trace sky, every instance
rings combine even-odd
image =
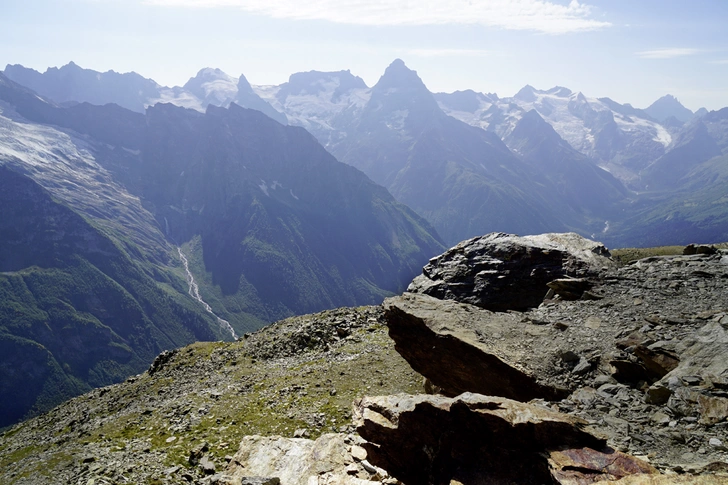
[[[42,71],[72,62],[99,71],[136,72],[166,86],[182,85],[202,67],[216,67],[236,77],[243,73],[252,85],[281,84],[294,72],[350,70],[372,87],[393,60],[400,57],[411,69],[415,69],[433,93],[470,89],[506,97],[528,84],[542,90],[561,85],[590,97],[605,97],[643,109],[664,94],[672,94],[692,111],[704,106],[711,111],[728,106],[728,0],[231,0],[0,0],[0,65],[19,64]]]

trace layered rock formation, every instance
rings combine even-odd
[[[397,351],[420,373],[424,375],[447,396],[455,396],[468,391],[526,401],[536,398],[556,400],[566,397],[570,392],[552,382],[551,359],[543,359],[543,355],[537,352],[524,352],[526,342],[535,344],[534,349],[543,348],[546,343],[553,340],[560,331],[547,327],[536,327],[521,320],[520,316],[508,313],[495,313],[462,303],[440,300],[422,295],[407,294],[387,299],[384,304],[390,337],[394,340]]]
[[[648,258],[619,269],[602,246],[573,235],[550,235],[522,238],[498,233],[464,242],[430,262],[409,289],[441,298],[410,294],[385,300],[385,318],[398,352],[440,392],[451,397],[467,390],[536,403],[586,419],[613,447],[648,457],[671,471],[710,469],[728,469],[725,443],[728,400],[726,348],[728,259],[715,249],[678,256]],[[422,412],[409,412],[431,399],[429,407],[445,414],[449,433],[467,432],[475,426],[467,420],[456,419],[451,406],[466,394],[451,401],[425,397],[400,398],[398,407],[375,402],[359,402],[358,426],[385,467],[391,470],[404,445],[421,448],[432,436],[411,431],[428,427]],[[559,483],[589,483],[568,474],[577,467],[562,449],[556,455],[541,447],[550,457],[551,477]],[[454,470],[468,469],[470,484],[502,472],[489,469],[475,472],[476,462],[459,463],[444,473],[455,479]],[[442,478],[411,477],[405,467],[398,471],[412,483],[449,483]],[[395,438],[399,429],[408,429],[422,441],[415,443]],[[454,438],[441,453],[459,456],[457,444],[468,440]],[[508,312],[497,313],[481,308],[491,306]],[[428,431],[441,439],[443,431]],[[566,439],[555,446],[569,448]],[[535,469],[529,477],[539,483]],[[526,478],[509,478],[527,484]],[[558,240],[558,249],[548,246]]]

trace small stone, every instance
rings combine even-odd
[[[602,374],[594,378],[593,385],[596,388],[598,388],[604,384],[614,384],[615,382],[614,378],[608,375],[606,375]]]
[[[721,451],[725,451],[728,450],[728,449],[719,438],[710,438],[709,443],[710,446],[716,449]]]
[[[178,437],[172,436],[165,440],[166,443],[171,443],[178,439],[176,438]]]
[[[572,351],[568,350],[561,353],[560,356],[562,360],[563,361],[568,363],[571,362],[576,362],[580,360],[580,359],[579,355],[578,355]]]
[[[698,409],[700,413],[700,423],[706,425],[714,425],[728,419],[728,398],[712,397],[702,395],[698,397]]]
[[[624,387],[624,386],[617,384],[613,384],[607,383],[600,386],[597,390],[598,392],[603,393],[610,395],[615,395],[618,391]]]
[[[296,429],[294,432],[294,438],[306,438],[310,435],[307,429]]]
[[[656,424],[664,425],[669,423],[671,420],[669,416],[664,413],[660,412],[656,412],[650,417],[650,421]]]
[[[210,475],[214,474],[216,470],[215,464],[210,459],[206,454],[200,459],[199,465],[203,472]]]
[[[582,357],[578,363],[574,368],[572,371],[575,374],[580,375],[588,373],[591,369],[591,365],[588,360]]]
[[[358,461],[362,461],[366,460],[367,456],[367,454],[366,450],[362,447],[357,445],[353,445],[351,450],[351,454],[354,459]]]
[[[368,462],[368,461],[364,460],[360,463],[363,467],[368,473],[373,474],[377,473],[377,468],[372,465]]]
[[[589,328],[590,329],[597,329],[601,327],[602,321],[599,317],[593,316],[591,316],[586,319],[585,323],[585,327]]]
[[[241,485],[280,485],[280,478],[276,477],[242,477],[241,482],[237,482]]]

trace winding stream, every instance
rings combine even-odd
[[[189,262],[179,246],[177,248],[181,260],[182,260],[186,274],[186,278],[188,283],[189,289],[188,293],[199,302],[203,305],[206,311],[213,315],[217,320],[222,329],[230,333],[233,338],[237,340],[237,335],[229,322],[221,318],[215,314],[209,304],[202,299],[199,293],[199,288],[189,268]]]

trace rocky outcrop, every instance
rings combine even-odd
[[[587,431],[585,421],[540,407],[500,398],[467,393],[457,397],[396,395],[363,398],[354,404],[354,422],[360,435],[368,441],[364,446],[372,463],[383,468],[407,485],[463,483],[508,483],[531,484],[553,483],[574,484],[590,483],[602,479],[616,479],[635,473],[658,473],[650,464],[605,447],[605,441]]]
[[[607,250],[602,244],[584,238],[574,233],[560,234],[548,234],[521,237],[509,234],[493,233],[470,239],[462,242],[430,261],[423,269],[423,274],[415,278],[408,288],[409,292],[426,294],[440,299],[455,300],[495,311],[520,310],[536,307],[541,303],[549,290],[547,284],[558,279],[595,277],[603,268],[615,266]],[[580,290],[570,298],[578,298],[592,285],[586,280],[582,280]]]
[[[550,349],[545,343],[553,340],[560,332],[552,327],[538,327],[522,320],[520,316],[508,313],[496,313],[459,302],[440,300],[425,295],[406,294],[385,300],[384,307],[390,337],[394,340],[396,350],[420,373],[441,389],[442,394],[453,397],[464,392],[473,392],[524,401],[539,398],[557,400],[567,396],[570,391],[547,383],[555,357],[546,353]],[[531,339],[522,338],[530,332]]]
[[[486,393],[524,401],[540,397],[550,408],[589,420],[612,448],[643,457],[647,456],[664,472],[711,474],[728,468],[728,449],[725,429],[728,424],[728,306],[728,263],[724,251],[646,258],[618,268],[610,263],[568,281],[588,280],[590,289],[575,301],[554,294],[528,311],[492,312],[474,305],[410,293],[384,301],[385,318],[398,352],[428,380],[430,390],[451,397],[465,391]],[[449,272],[447,284],[459,291],[466,287],[455,284],[457,275],[475,274],[463,253],[458,263],[439,265]],[[465,293],[457,297],[464,301],[479,299],[475,286],[470,286],[472,299]]]
[[[359,444],[362,439],[351,435],[328,433],[316,439],[252,436],[246,436],[241,443],[238,451],[230,462],[224,476],[219,478],[222,483],[236,485],[249,482],[252,477],[269,477],[281,485],[377,485],[388,478],[388,474],[383,470],[373,466],[366,461],[367,453]]]

